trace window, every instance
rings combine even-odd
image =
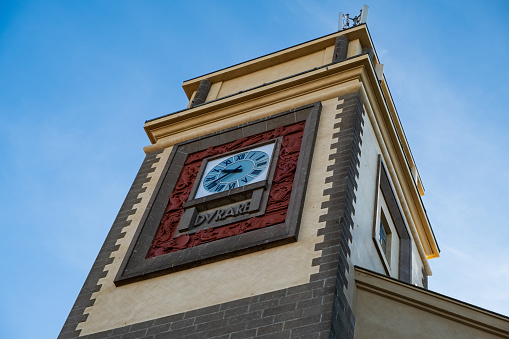
[[[378,226],[375,230],[377,237],[377,246],[379,254],[386,272],[390,276],[399,278],[399,266],[401,249],[400,248],[401,240],[390,210],[389,206],[383,192],[380,192],[378,199]]]
[[[379,241],[382,248],[382,250],[386,258],[390,258],[390,245],[391,247],[390,240],[391,232],[384,214],[382,211],[381,215],[379,229],[380,227],[379,236]],[[389,249],[389,254],[388,252]]]
[[[375,205],[375,216],[373,233],[373,240],[383,266],[387,275],[409,283],[411,282],[411,238],[392,185],[383,162],[379,154],[379,166],[376,198]]]

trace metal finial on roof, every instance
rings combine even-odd
[[[349,14],[343,14],[343,12],[340,12],[339,16],[339,20],[338,31],[352,27],[354,27],[361,24],[366,23],[367,19],[368,11],[369,7],[367,5],[363,5],[359,15],[352,18],[351,19]],[[352,26],[350,26],[350,21],[352,22]]]

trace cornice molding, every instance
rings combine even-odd
[[[360,74],[368,61],[367,56],[360,56],[341,63],[328,65],[320,68],[233,95],[222,98],[179,112],[147,122],[144,127],[149,139],[155,144],[145,148],[146,152],[161,148],[170,146],[181,139],[177,136],[197,128],[201,134],[217,131],[213,128],[219,123],[221,129],[234,126],[276,113],[274,105],[282,104],[287,101],[293,101],[288,105],[298,107],[317,101],[316,99],[324,100],[357,90],[360,85]]]

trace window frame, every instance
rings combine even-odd
[[[382,220],[382,214],[384,214],[386,219],[390,217],[395,228],[395,232],[391,232],[391,237],[397,236],[399,240],[398,267],[398,279],[411,284],[412,242],[409,230],[407,224],[401,211],[401,207],[394,192],[393,186],[389,177],[383,160],[380,153],[378,156],[378,165],[375,204],[375,214],[373,232],[373,239],[375,246],[385,270],[386,274],[390,276],[391,269],[390,254],[386,254],[379,240],[380,228]],[[381,199],[384,199],[388,208],[387,214],[382,209]],[[386,246],[390,247],[389,238]]]

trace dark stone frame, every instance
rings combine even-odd
[[[377,251],[388,276],[389,274],[389,264],[378,240],[378,234],[380,225],[381,209],[379,198],[380,192],[383,196],[389,209],[390,216],[393,222],[400,241],[399,252],[399,264],[398,279],[407,283],[411,283],[412,244],[408,228],[405,222],[400,206],[394,193],[394,190],[387,174],[386,167],[382,159],[381,155],[378,155],[378,165],[377,188],[377,196],[375,200],[375,221],[373,237]]]
[[[297,241],[300,222],[311,161],[318,125],[321,108],[321,102],[312,104],[198,138],[177,144],[173,148],[150,200],[129,248],[114,281],[116,286],[198,266],[227,258],[284,244]],[[285,222],[268,227],[259,229],[174,252],[146,259],[146,255],[151,245],[166,207],[168,198],[171,194],[186,160],[188,154],[268,131],[302,121],[306,121],[295,177]]]

